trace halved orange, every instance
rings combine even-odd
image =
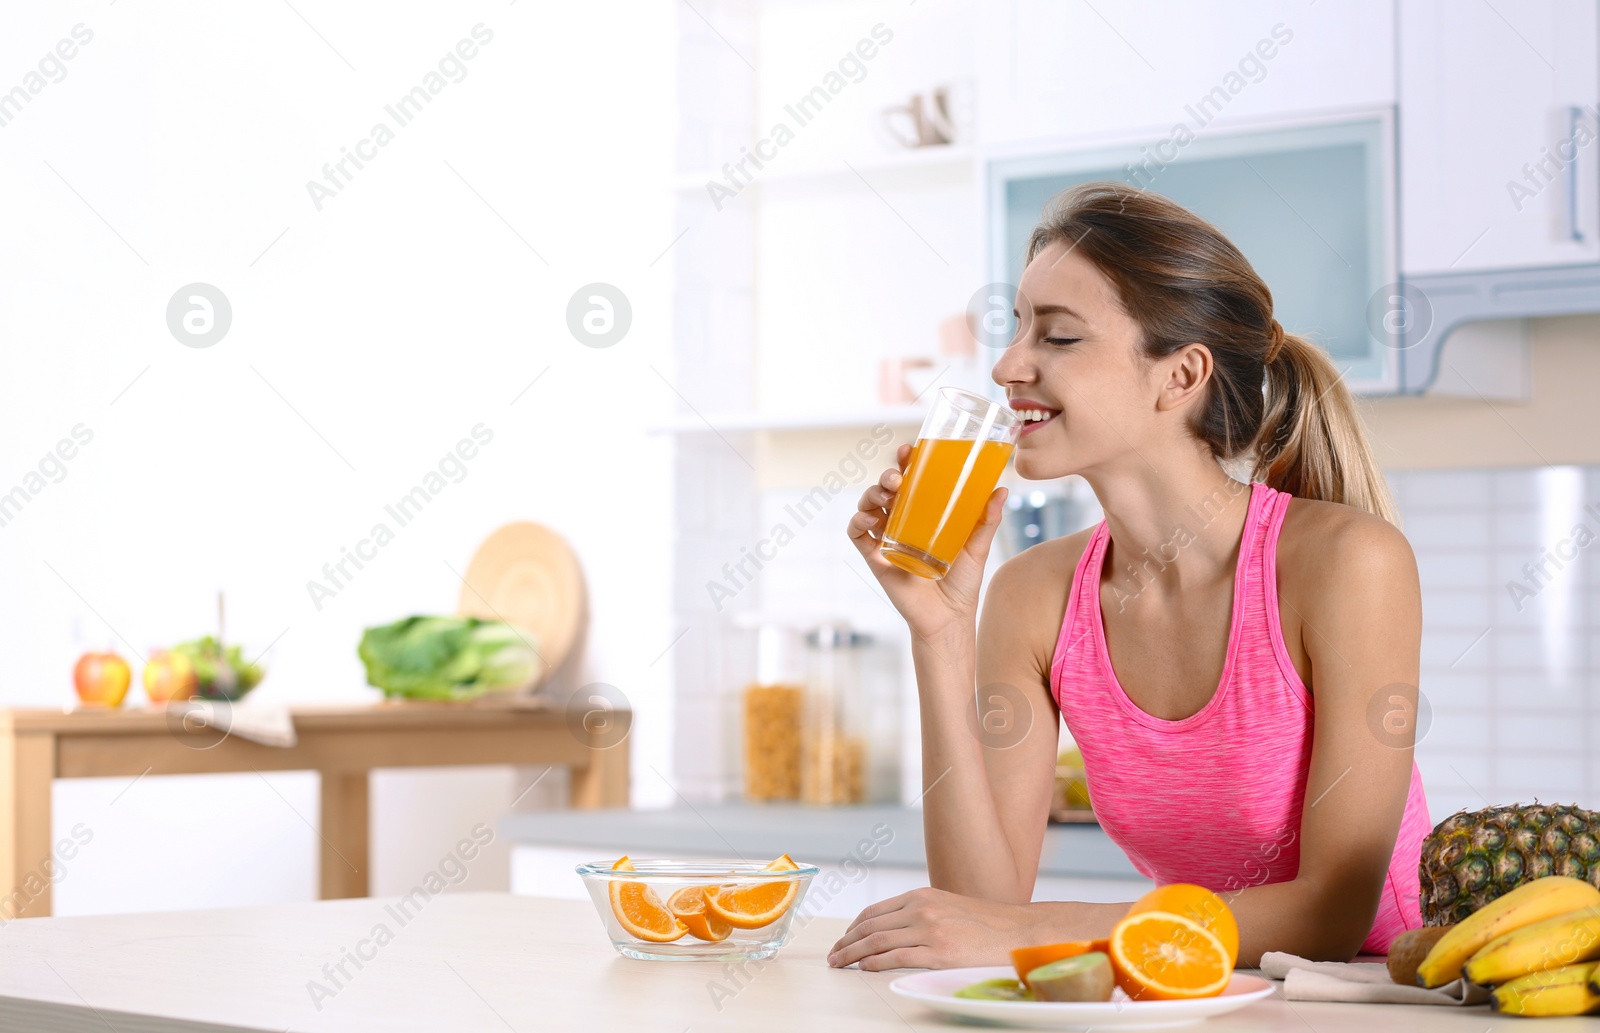
[[[1131,915],[1147,911],[1162,911],[1188,918],[1214,933],[1228,952],[1231,967],[1237,964],[1239,945],[1239,934],[1236,920],[1228,906],[1219,895],[1200,885],[1184,883],[1175,883],[1155,888],[1134,902],[1126,914]]]
[[[1110,956],[1117,984],[1134,1000],[1167,1000],[1219,996],[1230,982],[1232,963],[1225,947],[1216,934],[1189,918],[1161,911],[1147,911],[1127,916],[1117,923],[1110,938]]]
[[[689,930],[660,899],[653,889],[643,882],[611,882],[608,887],[610,905],[617,920],[628,933],[641,940],[652,942],[671,942],[684,936]],[[613,864],[613,870],[635,870],[626,855]]]
[[[707,909],[734,928],[745,929],[761,928],[776,921],[792,906],[798,893],[798,883],[790,880],[721,888],[706,894]],[[792,871],[799,867],[786,854],[764,866],[763,871]]]
[[[694,886],[681,889],[672,894],[667,903],[674,916],[685,925],[692,936],[708,942],[718,942],[728,939],[733,927],[718,915],[707,910],[707,892],[715,887]]]
[[[1062,943],[1020,948],[1011,951],[1011,957],[1019,980],[1026,983],[1028,974],[1037,968],[1055,961],[1094,951],[1109,953],[1108,939],[1093,940],[1071,941]]]

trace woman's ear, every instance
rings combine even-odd
[[[1208,348],[1200,343],[1191,343],[1180,347],[1160,363],[1163,380],[1157,400],[1157,410],[1170,410],[1184,407],[1201,394],[1213,371],[1213,357]]]

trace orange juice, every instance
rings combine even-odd
[[[885,528],[882,553],[890,562],[920,576],[936,579],[943,577],[980,520],[989,497],[1015,448],[1012,442],[920,437],[913,447],[902,482]]]

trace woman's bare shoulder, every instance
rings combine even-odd
[[[1401,575],[1414,582],[1417,567],[1411,546],[1402,531],[1382,518],[1348,505],[1298,497],[1291,499],[1279,538],[1277,562],[1281,581],[1310,586]]]
[[[996,569],[990,584],[990,592],[998,589],[1008,597],[1020,596],[1020,602],[1027,604],[1038,603],[1038,592],[1067,588],[1079,562],[1095,531],[1093,526],[1077,532],[1041,542],[1008,559]]]
[[[1094,533],[1094,527],[1039,543],[1008,559],[995,570],[985,594],[984,619],[1022,638],[1046,670],[1063,621],[1074,575],[1079,561]]]

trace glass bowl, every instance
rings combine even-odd
[[[729,859],[678,860],[662,859],[630,859],[633,870],[614,870],[610,860],[576,866],[613,946],[625,957],[647,960],[704,960],[725,961],[758,960],[774,956],[790,937],[793,920],[818,867],[802,864],[792,870],[764,870],[764,862]],[[657,942],[628,931],[618,912],[627,909],[626,899],[641,900],[647,905],[668,905],[680,891],[697,890],[719,895],[718,900],[736,904],[740,890],[754,890],[753,896],[785,895],[776,886],[788,886],[787,903],[779,902],[782,912],[756,928],[734,927],[724,940],[708,940],[688,931],[667,942]],[[697,931],[715,931],[691,920]],[[691,893],[678,895],[677,900],[694,899]]]

